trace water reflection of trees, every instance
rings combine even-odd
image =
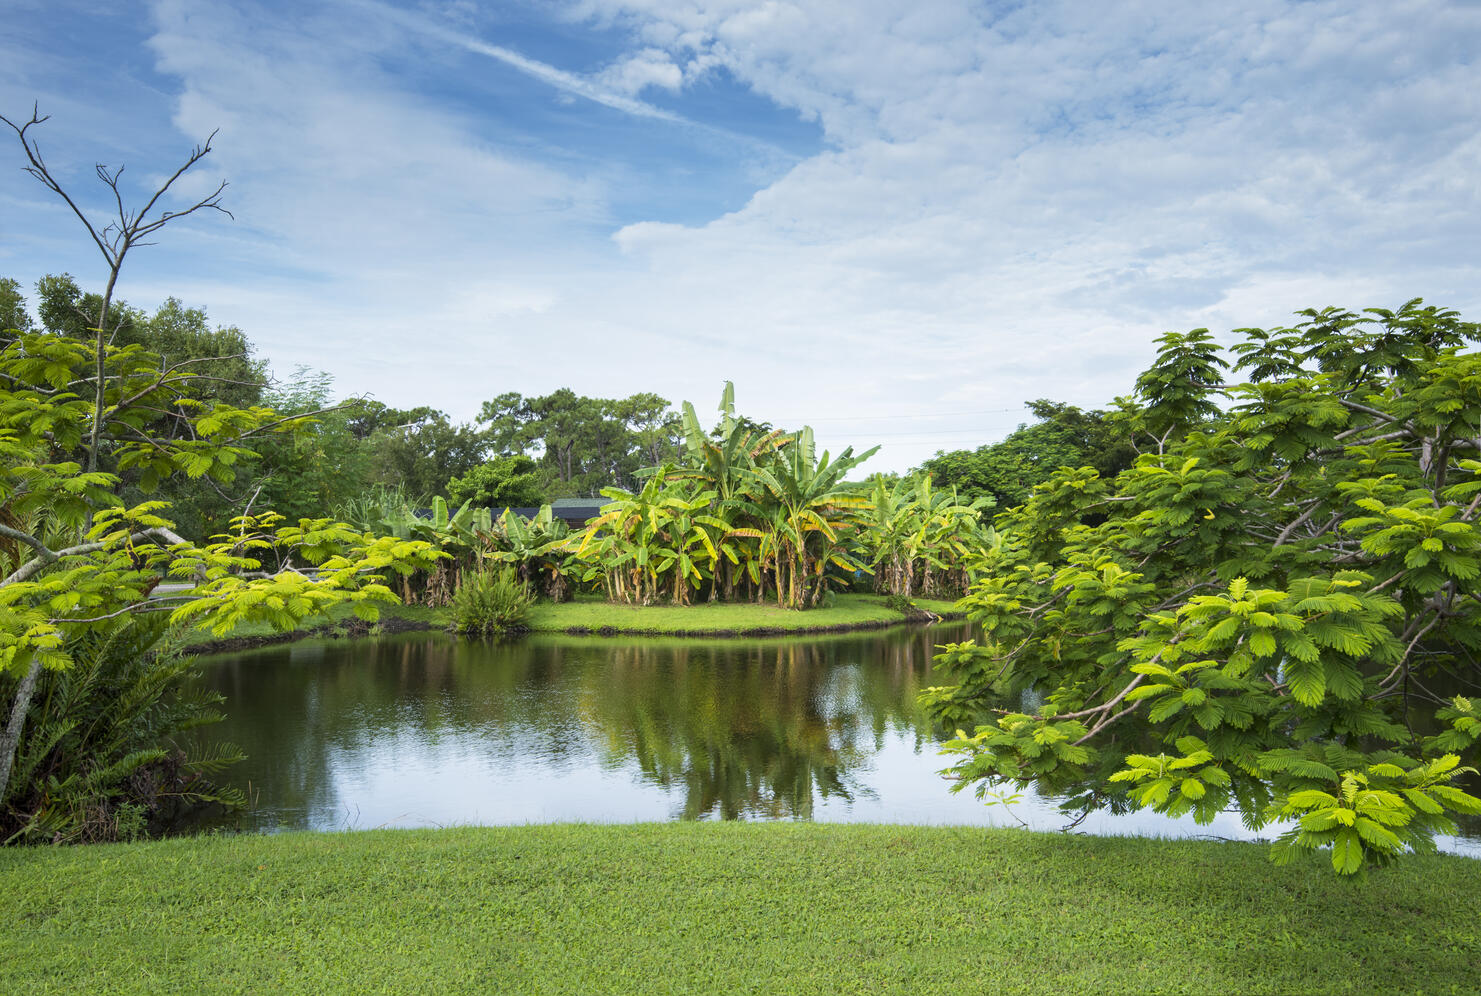
[[[682,818],[810,817],[819,799],[851,800],[870,791],[858,774],[889,731],[911,733],[918,741],[929,734],[913,702],[929,664],[933,640],[920,631],[844,639],[690,644],[650,641],[609,645],[604,667],[584,670],[580,706],[583,722],[599,737],[610,764],[634,760],[647,780],[683,792]]]
[[[593,747],[607,766],[634,764],[644,780],[682,793],[682,818],[809,817],[820,799],[850,800],[870,793],[862,770],[889,737],[913,738],[918,749],[932,734],[915,706],[916,693],[928,679],[934,645],[951,638],[935,629],[795,640],[694,642],[536,637],[503,645],[421,636],[259,651],[209,665],[208,681],[228,696],[229,729],[223,732],[247,750],[249,775],[266,796],[262,803],[288,823],[354,822],[353,804],[337,796],[336,764],[397,765],[398,755],[452,740],[499,763],[537,764],[556,773],[588,763]]]

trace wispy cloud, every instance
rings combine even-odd
[[[561,91],[634,116],[687,125],[696,124],[679,115],[636,98],[628,94],[529,57],[505,47],[488,43],[466,31],[440,24],[428,17],[370,0],[346,0],[347,5],[365,9],[384,19],[426,37],[466,51],[491,58]]]

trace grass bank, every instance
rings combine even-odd
[[[1443,856],[1415,859],[1356,883],[1339,881],[1317,861],[1276,869],[1259,845],[1058,836],[1003,830],[803,824],[659,824],[630,826],[567,825],[184,839],[142,844],[0,851],[0,893],[8,897],[0,928],[0,992],[183,992],[819,993],[1070,992],[1268,993],[1475,992],[1481,955],[1481,861]]]
[[[850,593],[836,596],[835,606],[799,612],[780,608],[774,604],[730,603],[640,607],[610,604],[595,596],[581,596],[568,603],[537,602],[530,611],[529,625],[532,632],[699,636],[774,635],[811,632],[833,632],[884,627],[910,621],[910,616],[886,605],[883,596]],[[354,617],[349,608],[343,607],[312,628],[283,634],[265,625],[243,625],[221,638],[203,631],[188,631],[178,637],[185,646],[202,651],[289,641],[309,637],[364,635],[375,630]],[[398,605],[381,607],[380,630],[442,629],[451,621],[446,608]],[[914,598],[916,608],[944,618],[959,618],[954,601]]]
[[[887,606],[883,596],[850,593],[837,595],[833,606],[802,611],[783,609],[773,603],[703,603],[687,606],[632,606],[609,603],[595,597],[582,597],[567,603],[539,602],[532,608],[528,625],[536,632],[580,632],[710,636],[727,635],[765,635],[798,632],[822,632],[892,626],[909,620],[906,614]],[[949,617],[957,615],[954,601],[913,599],[917,608],[938,616]]]

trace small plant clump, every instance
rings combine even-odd
[[[519,580],[513,567],[506,566],[495,569],[485,568],[465,573],[450,603],[452,631],[468,635],[487,636],[525,629],[530,607],[536,598],[528,584]]]

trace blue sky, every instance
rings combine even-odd
[[[120,292],[146,308],[172,294],[245,331],[281,375],[302,364],[334,374],[338,389],[405,405],[433,402],[461,419],[504,390],[536,395],[561,386],[604,397],[650,390],[709,409],[731,378],[743,412],[784,424],[814,423],[825,446],[885,444],[870,467],[904,470],[934,451],[1002,438],[1037,396],[1097,406],[1128,390],[1162,330],[1278,324],[1305,306],[1393,306],[1413,296],[1481,315],[1481,6],[1431,2],[1168,4],[555,0],[544,2],[80,3],[13,1],[0,47],[0,112],[13,119],[40,103],[47,159],[97,209],[93,162],[124,163],[145,184],[218,127],[215,150],[184,195],[226,179],[234,218],[192,217],[129,260]],[[30,284],[43,273],[70,271],[89,286],[103,273],[76,223],[21,171],[15,143],[0,146],[0,273]]]

